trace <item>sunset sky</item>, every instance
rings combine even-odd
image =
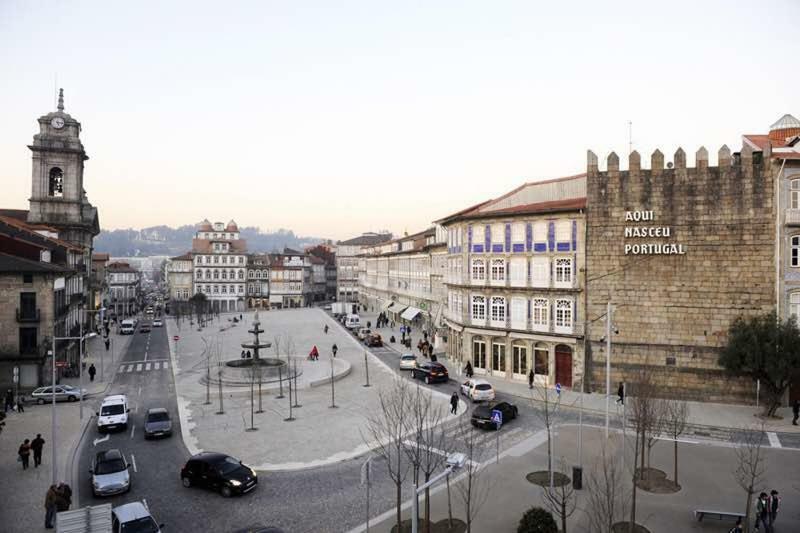
[[[633,144],[648,165],[650,152],[659,147],[670,161],[677,146],[683,146],[692,165],[696,149],[705,144],[714,163],[720,144],[739,149],[741,133],[766,133],[770,124],[788,112],[800,117],[800,42],[797,31],[800,3],[794,0],[759,2],[701,1],[641,2],[430,1],[426,2],[328,1],[137,2],[0,0],[0,208],[26,208],[30,193],[31,155],[27,147],[37,130],[36,118],[55,109],[55,86],[64,87],[66,111],[82,123],[82,140],[91,159],[86,163],[85,187],[105,229],[194,223],[206,218],[268,229],[289,228],[300,234],[339,239],[381,229],[419,231],[433,220],[531,181],[583,172],[587,148],[604,158],[613,149],[626,160],[629,119],[633,125]]]

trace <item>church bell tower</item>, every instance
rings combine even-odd
[[[50,226],[58,230],[59,238],[83,247],[90,252],[92,248],[93,237],[99,233],[99,222],[97,209],[89,203],[83,184],[84,163],[88,158],[79,137],[81,129],[80,123],[64,111],[63,89],[60,89],[57,110],[38,118],[40,130],[34,137],[33,144],[28,146],[32,153],[32,194],[29,200],[28,223]]]

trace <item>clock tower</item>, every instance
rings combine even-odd
[[[97,209],[89,203],[83,184],[84,163],[88,158],[79,137],[81,124],[64,111],[63,89],[60,89],[57,110],[38,118],[40,130],[34,137],[33,144],[28,146],[32,153],[32,193],[29,203],[28,223],[50,226],[57,230],[59,238],[85,248],[90,255],[94,236],[99,233],[99,221]]]

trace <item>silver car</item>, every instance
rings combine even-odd
[[[118,449],[111,449],[104,451],[98,452],[89,471],[92,475],[92,488],[94,496],[108,496],[118,494],[129,491],[131,484],[129,472],[130,465],[128,465],[124,457]]]
[[[75,401],[79,400],[81,396],[80,389],[67,385],[56,385],[55,390],[56,401]],[[40,405],[52,401],[53,393],[53,388],[49,386],[35,389],[31,394],[31,398]],[[84,388],[83,393],[84,398],[87,396],[87,392]]]

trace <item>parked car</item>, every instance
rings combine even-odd
[[[118,494],[129,491],[131,484],[129,472],[129,466],[124,457],[118,449],[112,449],[103,451],[97,453],[89,470],[92,475],[92,491],[95,496],[108,496]]]
[[[166,408],[152,408],[147,410],[145,417],[144,428],[144,435],[145,439],[156,437],[169,436],[172,434],[172,426],[170,417]]]
[[[153,327],[162,327],[163,325],[163,323],[161,319],[155,319],[152,324]]]
[[[366,345],[369,347],[382,347],[383,343],[381,335],[376,333],[371,333],[373,334],[368,335],[366,339]]]
[[[415,355],[411,354],[402,354],[400,358],[399,366],[400,370],[412,370],[416,367],[416,363],[417,359]]]
[[[357,336],[360,340],[365,341],[368,335],[371,334],[371,329],[367,328],[360,328],[358,331]]]
[[[139,327],[139,332],[142,333],[148,333],[152,330],[151,329],[150,323],[145,321],[144,323],[143,321]]]
[[[198,486],[215,490],[219,490],[223,497],[229,497],[234,494],[243,494],[256,488],[258,481],[256,471],[245,465],[239,460],[225,454],[214,452],[203,452],[191,457],[181,471],[181,479],[184,487]]]
[[[112,533],[160,533],[165,524],[158,524],[149,512],[149,510],[142,502],[136,501],[119,506],[112,509]]]
[[[472,402],[481,401],[490,401],[495,399],[495,392],[491,384],[487,381],[483,379],[468,379],[463,382],[460,388],[462,394],[468,397]]]
[[[518,408],[514,405],[507,402],[499,402],[492,404],[486,404],[478,406],[474,409],[471,418],[471,424],[476,427],[496,430],[500,428],[492,418],[493,411],[498,410],[501,414],[501,426],[518,417]]]
[[[76,401],[80,399],[81,393],[80,389],[67,385],[57,385],[55,388],[56,401]],[[53,391],[52,386],[36,388],[31,394],[31,398],[39,404],[41,405],[52,401]],[[87,395],[87,391],[83,388],[83,393],[84,399]]]
[[[435,382],[447,382],[449,379],[449,375],[447,369],[442,364],[437,362],[426,361],[416,365],[416,368],[412,369],[412,378],[424,380],[427,385]]]

